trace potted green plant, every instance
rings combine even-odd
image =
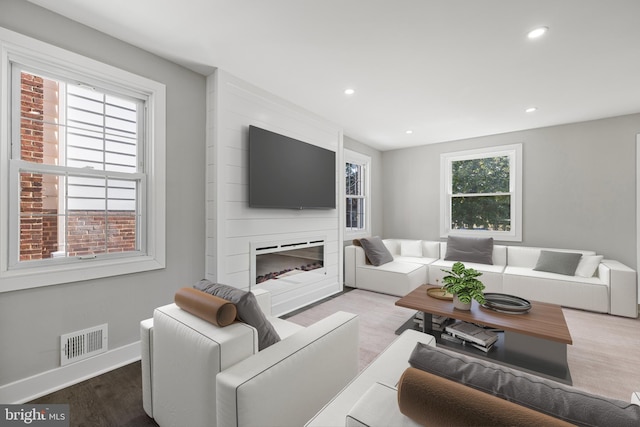
[[[443,279],[443,284],[442,288],[447,292],[453,295],[454,307],[459,309],[470,310],[472,301],[475,300],[481,304],[485,304],[485,299],[483,291],[485,287],[481,281],[476,279],[483,274],[472,268],[466,268],[462,262],[455,262],[451,270],[441,270],[448,274]]]

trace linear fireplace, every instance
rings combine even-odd
[[[252,264],[251,268],[252,286],[259,286],[273,280],[301,282],[305,280],[305,273],[312,272],[316,274],[325,274],[324,262],[325,242],[321,237],[312,239],[303,239],[287,242],[252,243]]]

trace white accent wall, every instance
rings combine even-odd
[[[206,278],[214,282],[228,284],[248,291],[255,279],[251,277],[251,246],[256,243],[290,240],[295,241],[313,236],[324,236],[326,243],[324,262],[326,274],[320,279],[280,289],[272,294],[273,314],[278,315],[286,313],[342,290],[342,258],[343,212],[343,199],[336,194],[336,209],[322,210],[308,210],[249,208],[248,200],[248,128],[253,125],[336,152],[336,193],[344,186],[342,151],[343,140],[341,128],[311,113],[237,78],[222,70],[218,70],[207,79],[207,139],[206,196],[207,213],[206,240]]]

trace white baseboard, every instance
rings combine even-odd
[[[108,351],[99,355],[68,365],[48,371],[4,385],[0,387],[0,402],[5,403],[21,404],[99,375],[125,365],[135,362],[141,358],[140,347],[140,341]]]

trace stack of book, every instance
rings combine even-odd
[[[453,322],[453,319],[448,318],[444,316],[436,315],[432,315],[432,330],[437,331],[444,331],[444,328],[449,324]],[[423,321],[423,312],[417,312],[414,318],[414,323],[416,323],[420,329],[422,329]]]
[[[456,321],[455,323],[445,326],[445,330],[441,335],[441,339],[448,341],[455,342],[464,345],[468,345],[488,353],[498,339],[498,335],[494,332],[483,328],[474,324],[460,321]]]

